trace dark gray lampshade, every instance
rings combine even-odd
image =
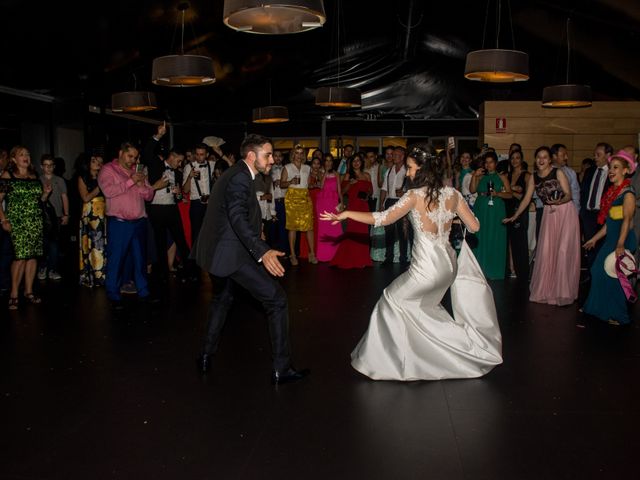
[[[259,34],[285,34],[302,32],[322,26],[327,21],[322,0],[278,0],[274,1],[262,0],[224,0],[223,20],[226,25],[235,30]]]
[[[113,112],[120,113],[143,112],[157,109],[157,104],[155,95],[153,92],[141,91],[129,91],[129,92],[112,93],[111,104],[111,109]]]
[[[469,52],[466,58],[465,77],[469,80],[500,83],[524,81],[529,80],[529,56],[524,52],[515,50],[493,49],[485,49]]]
[[[206,56],[194,55],[170,55],[157,58],[153,60],[152,71],[152,83],[158,85],[174,87],[191,87],[211,85],[215,82],[215,77],[212,59]]]
[[[360,90],[355,88],[341,87],[321,87],[317,89],[315,97],[315,104],[319,106],[345,108],[356,107],[360,107],[362,103]]]
[[[550,108],[571,108],[588,107],[592,105],[592,94],[591,87],[587,85],[574,85],[568,84],[566,85],[557,85],[545,87],[543,91],[542,106]]]
[[[288,108],[284,106],[266,106],[253,109],[252,121],[255,123],[280,123],[289,121],[289,115]]]

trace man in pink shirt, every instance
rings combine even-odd
[[[100,171],[98,178],[99,185],[106,198],[106,208],[108,240],[106,250],[107,255],[106,278],[105,283],[108,297],[115,309],[122,309],[120,291],[123,281],[123,265],[128,254],[132,256],[134,276],[139,298],[148,301],[150,296],[146,270],[147,221],[144,202],[152,199],[155,191],[149,184],[145,173],[136,170],[139,151],[133,144],[126,142],[120,146],[118,158],[103,167]]]

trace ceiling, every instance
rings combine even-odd
[[[4,61],[0,73],[0,85],[70,99],[82,98],[92,105],[109,106],[111,93],[132,89],[156,91],[161,109],[147,116],[194,123],[248,121],[253,107],[269,104],[288,105],[293,120],[315,119],[332,111],[313,105],[313,89],[336,83],[340,57],[340,83],[345,86],[359,86],[363,92],[363,108],[347,114],[375,118],[474,118],[483,100],[539,100],[544,86],[565,82],[567,56],[566,19],[571,16],[571,45],[570,82],[591,84],[596,100],[640,100],[640,2],[627,0],[502,1],[500,48],[512,48],[509,8],[511,2],[514,46],[530,54],[531,81],[507,85],[488,85],[467,81],[463,76],[466,52],[482,47],[485,17],[487,21],[485,47],[494,48],[496,36],[496,2],[404,0],[377,2],[369,0],[324,0],[328,20],[323,28],[295,35],[266,36],[235,32],[222,23],[223,0],[192,0],[186,17],[185,52],[212,56],[218,81],[210,87],[179,89],[153,86],[149,79],[153,58],[177,52],[180,42],[178,2],[152,0],[75,2],[37,2],[25,0],[0,0],[0,18],[5,18],[0,53]]]

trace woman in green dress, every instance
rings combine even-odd
[[[505,278],[507,252],[507,232],[506,227],[502,222],[506,212],[504,200],[512,197],[510,184],[505,175],[497,173],[496,169],[497,163],[497,155],[493,152],[487,152],[484,159],[484,168],[477,169],[473,174],[470,186],[470,192],[478,194],[473,210],[482,227],[476,235],[478,239],[478,244],[474,251],[477,259],[487,279],[500,280]]]
[[[8,169],[2,175],[3,182],[7,186],[6,191],[0,192],[0,205],[6,198],[6,210],[0,208],[0,223],[3,229],[10,234],[14,251],[14,260],[11,266],[11,291],[8,305],[9,309],[14,310],[18,308],[18,297],[20,284],[24,281],[24,297],[27,302],[37,305],[42,300],[33,293],[33,284],[37,268],[37,257],[43,255],[43,216],[39,201],[44,202],[51,191],[51,184],[42,185],[32,165],[29,151],[24,146],[16,146],[11,151]]]

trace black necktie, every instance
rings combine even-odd
[[[599,188],[600,180],[602,173],[602,168],[598,168],[593,185],[592,192],[591,190],[591,195],[588,206],[588,209],[593,210],[596,208],[596,199]]]

